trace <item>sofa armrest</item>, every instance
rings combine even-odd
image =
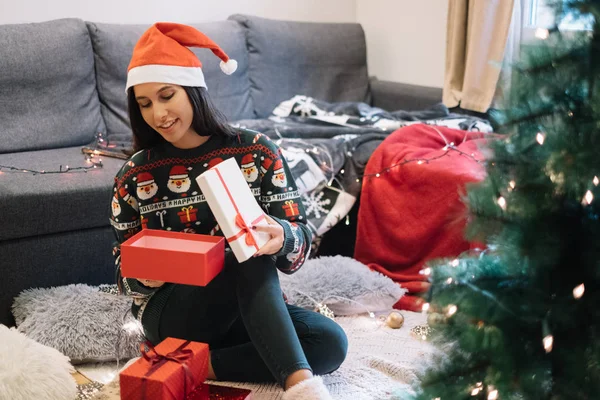
[[[425,109],[442,101],[442,89],[440,88],[422,86],[390,81],[382,81],[372,77],[370,80],[370,85],[372,100],[372,106],[381,108],[387,111],[407,110],[408,111]]]

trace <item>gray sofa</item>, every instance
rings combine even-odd
[[[36,170],[58,170],[60,165],[74,167],[87,165],[80,147],[94,141],[97,131],[109,137],[129,135],[124,88],[127,67],[133,46],[147,26],[101,24],[72,18],[32,24],[0,25],[0,167],[0,323],[14,325],[10,307],[15,296],[24,289],[79,283],[97,284],[113,282],[112,233],[107,222],[113,178],[124,160],[103,157],[103,168],[69,174],[37,174],[7,171],[7,166]],[[238,72],[228,77],[219,70],[218,59],[206,50],[194,50],[202,59],[211,98],[231,121],[266,117],[278,103],[299,93],[328,101],[361,101],[388,109],[414,109],[440,102],[441,90],[369,79],[364,34],[360,25],[287,22],[234,14],[229,20],[196,25],[239,62]]]

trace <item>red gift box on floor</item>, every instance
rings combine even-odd
[[[186,400],[251,400],[251,391],[247,389],[237,388],[217,385],[203,384],[188,396]]]
[[[153,349],[142,353],[143,357],[120,373],[120,392],[121,400],[183,400],[206,380],[208,373],[209,349],[207,344],[171,338],[167,338]]]
[[[224,265],[224,237],[157,230],[145,229],[121,244],[121,270],[122,276],[130,278],[145,279],[200,286],[206,286],[214,277],[220,273]]]

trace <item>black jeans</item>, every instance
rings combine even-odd
[[[309,369],[318,375],[330,373],[337,369],[345,359],[348,344],[346,334],[338,324],[318,313],[286,304],[283,299],[273,256],[254,257],[240,265],[230,252],[226,258],[225,269],[206,287],[175,285],[161,315],[159,326],[160,340],[170,337],[207,343],[211,350],[211,360],[216,377],[220,380],[258,382],[278,382],[282,387],[289,374],[301,369]]]

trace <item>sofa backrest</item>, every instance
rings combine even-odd
[[[363,29],[359,23],[314,23],[274,20],[237,14],[229,17],[243,25],[246,30],[250,61],[251,95],[255,105],[256,116],[260,118],[267,117],[280,102],[289,99],[295,95],[305,95],[330,102],[347,101],[370,101],[366,53],[366,43]]]
[[[125,90],[127,70],[135,44],[143,33],[151,25],[110,24],[87,22],[88,29],[92,40],[96,62],[96,76],[103,115],[106,122],[108,135],[130,133]],[[253,118],[253,107],[250,95],[250,86],[248,74],[248,56],[243,28],[233,20],[198,24],[191,24],[212,39],[232,58],[238,62],[238,70],[229,76],[220,71],[219,60],[210,50],[204,49],[190,48],[201,60],[210,98],[221,112],[230,120]]]
[[[76,19],[62,19],[40,23],[0,25],[0,122],[0,153],[4,153],[75,146],[92,142],[96,133],[105,130],[104,122],[101,116],[94,71],[94,58],[90,39],[84,21]]]

